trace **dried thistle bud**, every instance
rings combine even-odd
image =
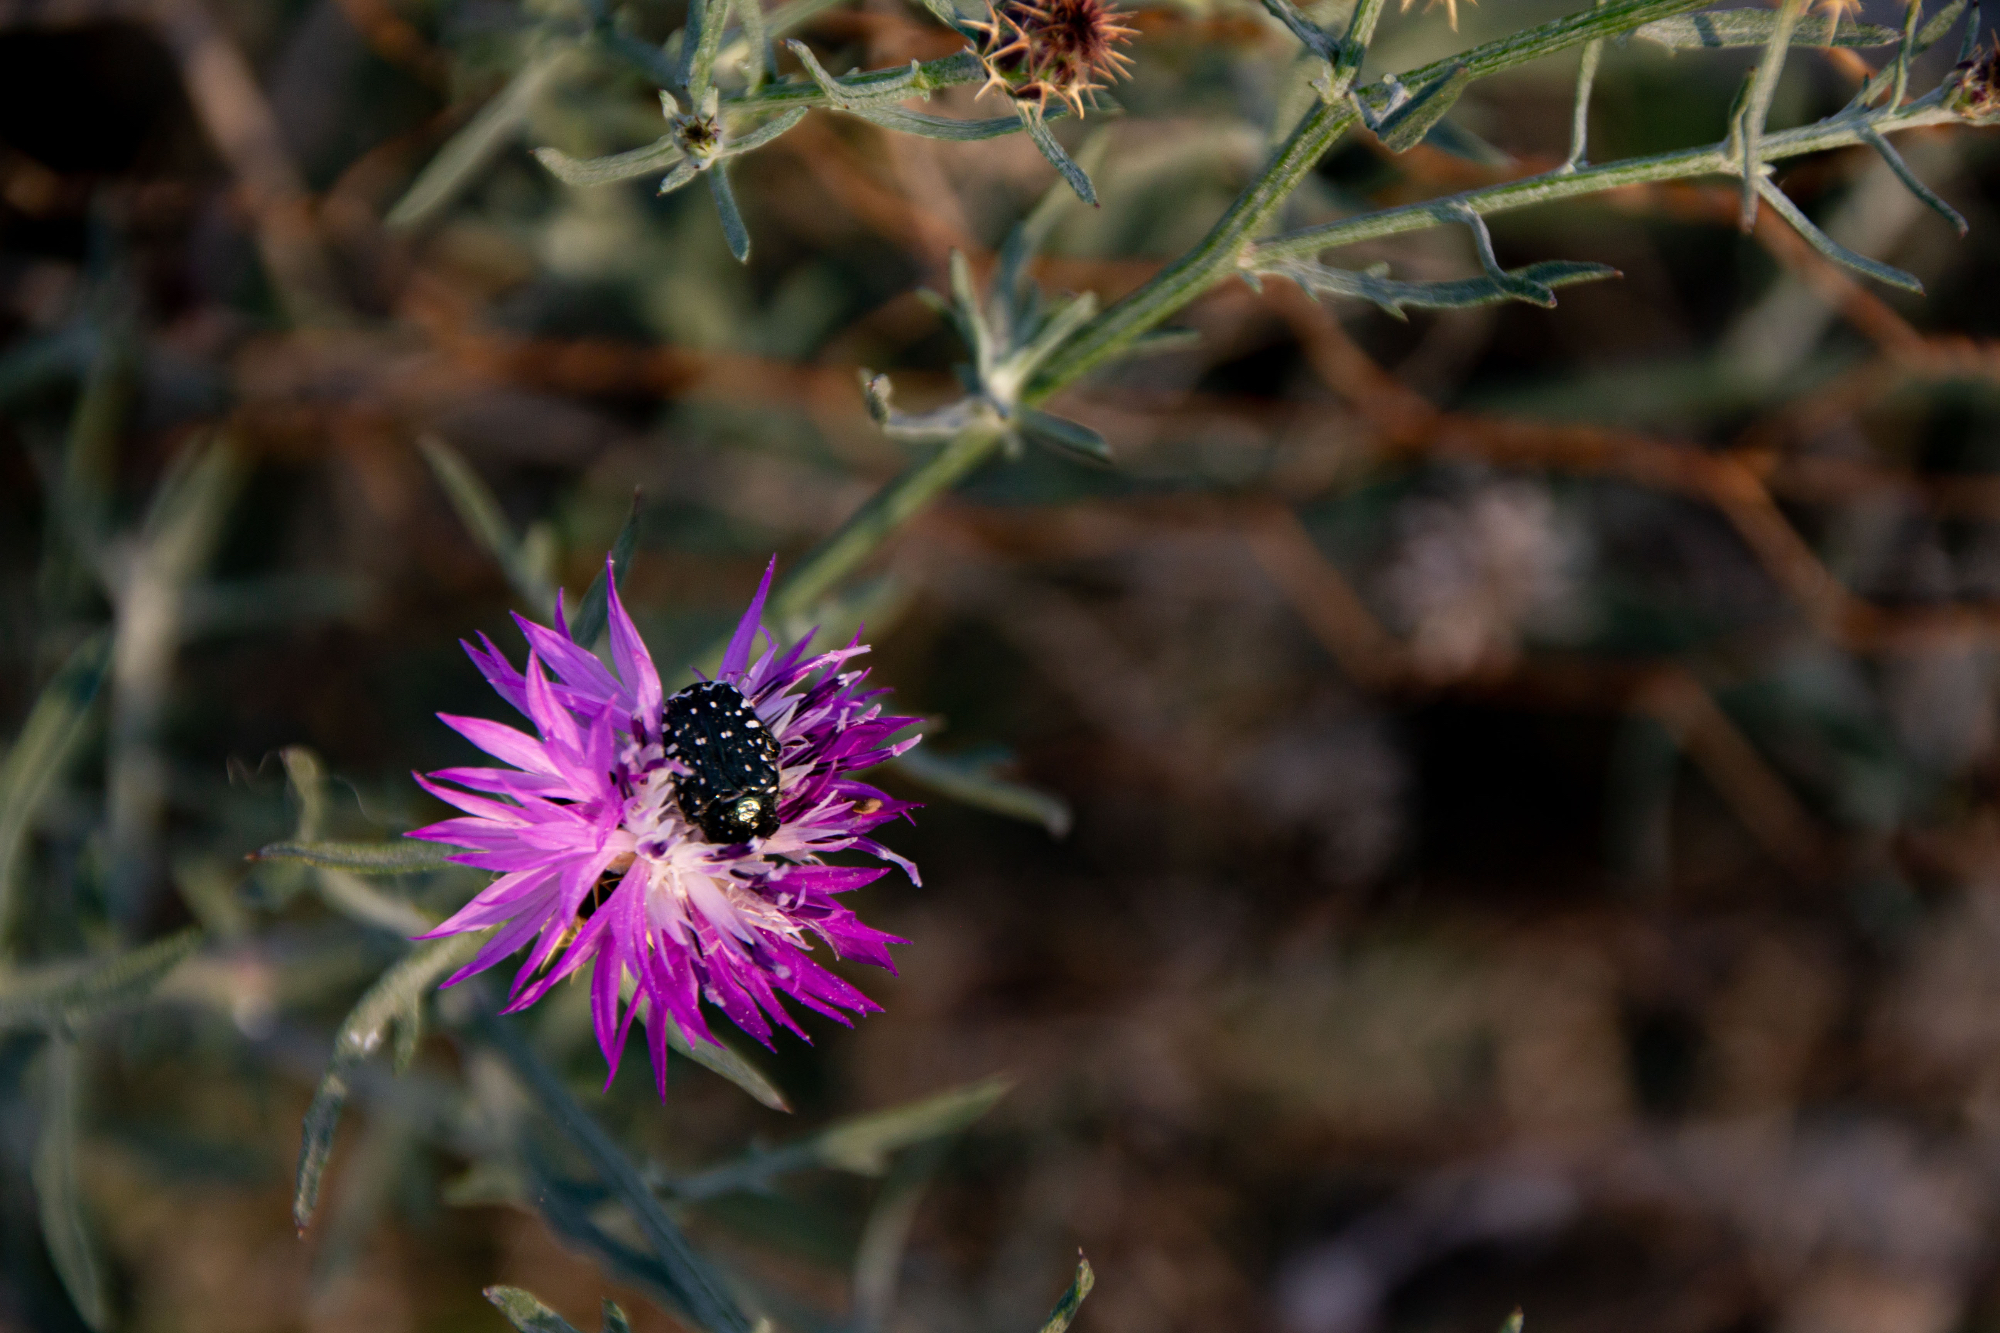
[[[1051,97],[1067,104],[1080,116],[1091,93],[1128,73],[1131,62],[1118,48],[1137,32],[1119,21],[1127,16],[1102,0],[1003,0],[993,8],[991,21],[971,24],[984,35],[977,54],[989,77],[980,92],[997,88],[1019,102],[1033,102],[1044,112]]]
[[[2000,118],[2000,36],[1996,36],[1993,46],[1982,49],[1955,70],[1956,85],[1948,96],[1947,104],[1971,121],[1987,121]]]
[[[1445,6],[1448,13],[1449,25],[1452,31],[1456,32],[1458,28],[1458,0],[1426,0],[1425,7],[1426,11],[1436,7],[1441,1]],[[1400,11],[1407,12],[1411,6],[1412,0],[1401,0]],[[1476,3],[1476,0],[1467,0],[1467,3]]]

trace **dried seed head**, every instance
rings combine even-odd
[[[1989,121],[2000,117],[2000,36],[1996,36],[1993,46],[1980,49],[1971,60],[1960,65],[1956,72],[1958,82],[1948,98],[1949,105],[1967,118],[1976,121]]]
[[[1441,0],[1447,9],[1450,28],[1455,32],[1458,27],[1458,0]],[[1426,0],[1425,11],[1436,7],[1440,0]],[[1400,9],[1405,12],[1410,8],[1412,0],[1401,0]],[[1476,3],[1476,0],[1467,0],[1467,3]]]
[[[1084,113],[1086,96],[1129,72],[1130,61],[1118,48],[1136,32],[1119,21],[1126,16],[1103,0],[1000,0],[990,21],[971,25],[984,35],[977,54],[989,77],[981,92],[996,87],[1019,102],[1033,102],[1044,112],[1051,97],[1067,104],[1079,115]],[[1024,76],[1018,84],[1012,76]]]

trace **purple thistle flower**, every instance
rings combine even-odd
[[[887,868],[824,865],[827,854],[855,849],[896,865],[916,881],[916,868],[865,835],[912,808],[853,776],[917,743],[889,738],[918,719],[885,715],[848,661],[868,651],[858,637],[845,648],[809,655],[810,636],[780,653],[775,638],[752,660],[775,559],[727,647],[715,685],[690,687],[679,711],[726,700],[721,732],[698,735],[672,722],[658,673],[607,572],[612,669],[569,637],[560,597],[552,629],[514,616],[530,647],[525,671],[517,671],[485,635],[466,649],[494,689],[534,724],[534,735],[489,720],[440,714],[442,720],[509,768],[452,767],[415,780],[464,813],[407,835],[467,849],[449,859],[498,874],[468,904],[423,939],[498,927],[470,964],[445,982],[453,985],[536,941],[513,984],[507,1013],[524,1008],[588,964],[594,1025],[612,1074],[642,1000],[653,1063],[663,1096],[668,1018],[692,1039],[714,1043],[701,1009],[703,999],[768,1046],[775,1023],[804,1036],[781,996],[839,1021],[880,1007],[807,953],[815,934],[838,956],[894,969],[886,945],[901,940],[863,924],[836,896],[877,879]],[[776,791],[751,790],[745,816],[763,835],[724,845],[703,831],[720,827],[691,795],[713,786],[708,740],[723,746],[757,745],[729,756],[762,764]],[[760,804],[775,795],[776,827]]]

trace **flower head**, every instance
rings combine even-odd
[[[466,650],[497,692],[533,723],[533,734],[489,720],[440,714],[442,720],[508,767],[453,767],[416,780],[462,813],[409,835],[466,849],[450,859],[498,876],[427,938],[494,928],[494,934],[447,986],[486,969],[533,942],[513,985],[508,1012],[527,1007],[579,970],[589,975],[595,1029],[612,1072],[641,1007],[662,1094],[669,1021],[693,1038],[711,1042],[703,1001],[767,1045],[776,1024],[804,1036],[782,998],[838,1020],[879,1007],[808,953],[815,935],[838,956],[892,968],[886,946],[897,938],[865,925],[836,896],[886,874],[886,868],[825,865],[827,854],[856,850],[895,864],[916,880],[916,869],[866,836],[875,827],[912,809],[854,776],[917,743],[890,739],[917,719],[885,715],[849,661],[868,650],[860,642],[814,654],[807,639],[781,651],[774,638],[755,655],[771,569],[731,639],[716,677],[670,696],[608,577],[611,666],[569,638],[560,600],[552,629],[515,617],[530,646],[521,672],[486,637]]]
[[[990,20],[969,25],[985,35],[977,54],[989,77],[980,92],[996,87],[1019,101],[1034,101],[1043,112],[1051,96],[1070,105],[1079,116],[1085,111],[1085,97],[1128,72],[1131,62],[1118,48],[1137,31],[1119,22],[1127,15],[1101,0],[998,0]],[[1017,74],[1025,77],[1018,84],[1008,77]]]
[[[1991,46],[1977,49],[1972,59],[1959,65],[1955,72],[1957,82],[1948,96],[1947,104],[1969,119],[1984,122],[2000,117],[2000,36],[1996,36]]]

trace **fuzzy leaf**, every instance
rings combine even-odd
[[[52,1262],[79,1315],[91,1329],[101,1333],[112,1323],[104,1262],[88,1220],[77,1170],[80,1061],[75,1043],[63,1037],[50,1041],[44,1060],[41,1122],[31,1169],[41,1228]]]
[[[1645,24],[1634,30],[1633,36],[1675,50],[1762,47],[1776,29],[1778,14],[1770,9],[1726,9],[1679,15]],[[1791,31],[1791,46],[1875,47],[1898,41],[1899,34],[1893,29],[1848,19],[1838,21],[1830,14],[1802,16]]]
[[[83,736],[86,717],[106,673],[110,652],[110,636],[101,632],[81,643],[41,692],[0,768],[0,942],[6,937],[20,860],[37,812]]]
[[[752,1333],[751,1322],[720,1275],[693,1247],[653,1194],[638,1177],[622,1150],[605,1130],[586,1113],[552,1070],[531,1050],[522,1036],[506,1019],[488,1017],[480,1027],[556,1125],[592,1161],[601,1180],[625,1206],[657,1260],[678,1301],[695,1323],[713,1333]]]
[[[723,156],[732,157],[752,152],[768,144],[800,123],[806,116],[808,108],[794,108],[764,122],[745,135],[732,139],[726,144]]]
[[[747,263],[751,249],[751,240],[724,169],[719,164],[705,173],[725,237],[734,258],[740,263]]]
[[[1074,161],[1056,140],[1047,126],[1045,117],[1040,111],[1018,103],[1016,111],[1021,123],[1043,156],[1055,167],[1079,198],[1094,207],[1099,203],[1094,187],[1087,174]]]
[[[789,1112],[792,1108],[783,1095],[757,1067],[728,1047],[689,1040],[676,1024],[669,1023],[667,1030],[668,1045],[674,1050],[736,1085],[766,1107]]]
[[[1821,255],[1848,269],[1910,292],[1923,294],[1923,284],[1914,275],[1852,251],[1823,232],[1779,189],[1767,179],[1759,179],[1756,191]]]
[[[1008,758],[1004,752],[957,756],[936,754],[926,747],[911,750],[889,762],[888,767],[907,779],[959,803],[996,814],[1041,825],[1052,837],[1063,838],[1073,825],[1073,814],[1067,801],[1052,793],[999,776],[995,770]],[[1108,448],[1103,456],[1088,455],[1093,461],[1110,462]],[[1075,451],[1071,445],[1059,444],[1066,451]],[[1103,439],[1090,432],[1101,446]]]
[[[1875,149],[1903,185],[1919,200],[1953,226],[1961,238],[1968,234],[1969,225],[1966,219],[1917,177],[1897,150],[1865,119],[1859,122],[1860,136]]]
[[[587,647],[593,647],[604,632],[608,617],[608,592],[605,569],[600,567],[571,616],[568,628],[572,640]],[[609,556],[609,563],[622,592],[637,541],[641,509],[641,494],[635,489],[629,512],[614,541]]]
[[[554,148],[545,147],[536,149],[534,155],[541,164],[564,183],[575,186],[600,185],[655,174],[683,159],[684,153],[671,136],[665,136],[650,145],[620,153],[593,159],[576,159]]]
[[[307,843],[287,841],[268,844],[251,855],[252,860],[299,862],[318,867],[348,871],[359,874],[388,875],[431,872],[451,868],[450,850],[439,844],[412,839],[373,843],[339,842],[328,841]]]
[[[1075,1318],[1083,1302],[1093,1289],[1095,1281],[1094,1271],[1088,1262],[1080,1253],[1076,1274],[1071,1285],[1059,1300],[1042,1328],[1041,1333],[1065,1333]]]
[[[710,1199],[733,1192],[765,1190],[779,1176],[810,1169],[832,1169],[873,1176],[886,1171],[890,1155],[905,1147],[959,1133],[985,1115],[1013,1086],[1010,1079],[995,1077],[883,1111],[847,1118],[801,1141],[749,1154],[741,1159],[673,1180],[668,1187],[675,1197],[690,1200]]]
[[[380,1048],[393,1029],[415,1029],[411,1036],[396,1033],[397,1060],[405,1066],[420,1032],[422,1003],[439,980],[472,958],[485,936],[478,931],[420,943],[379,977],[352,1009],[334,1036],[332,1058],[303,1120],[293,1208],[295,1224],[302,1232],[311,1222],[341,1114],[350,1090],[348,1073]]]
[[[581,1333],[577,1329],[527,1291],[516,1287],[497,1285],[484,1289],[483,1294],[520,1333]]]
[[[1077,422],[1033,408],[1016,407],[1013,418],[1019,431],[1026,437],[1059,453],[1104,466],[1110,466],[1114,461],[1108,442],[1096,431]],[[978,786],[997,779],[976,779],[964,774],[966,780]],[[1065,806],[1061,820],[1066,826],[1068,813]],[[1048,819],[1035,815],[1037,822],[1049,823]],[[1016,813],[1004,809],[1002,813]]]
[[[1460,309],[1514,300],[1538,304],[1553,304],[1552,292],[1545,303],[1540,294],[1572,283],[1622,276],[1618,270],[1599,264],[1570,261],[1545,261],[1507,272],[1505,283],[1491,276],[1436,282],[1407,282],[1390,279],[1377,272],[1361,273],[1297,260],[1281,260],[1257,271],[1290,279],[1314,294],[1354,297],[1371,301],[1386,313],[1403,319],[1405,309]]]
[[[1413,95],[1397,109],[1382,117],[1374,127],[1378,138],[1391,152],[1402,153],[1414,148],[1450,110],[1472,81],[1472,72],[1462,64]]]
[[[549,84],[577,59],[574,49],[560,49],[538,55],[512,76],[507,84],[438,150],[383,221],[392,232],[418,229],[438,215],[509,146],[524,127],[535,104]]]
[[[199,928],[188,928],[152,943],[83,967],[64,965],[10,974],[0,986],[0,1029],[38,1027],[69,1031],[143,1002],[157,984],[198,948],[205,937]]]

